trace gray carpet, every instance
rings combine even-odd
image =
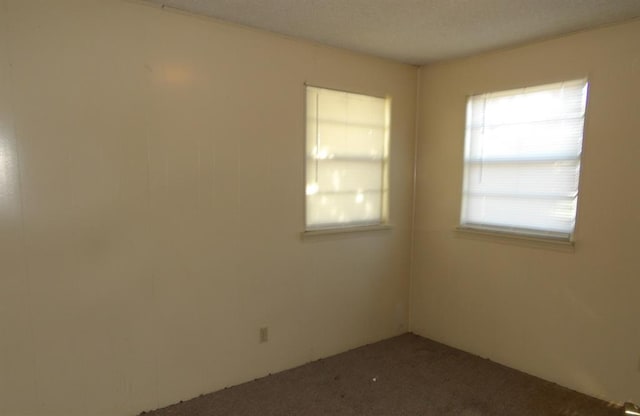
[[[595,416],[622,415],[623,411],[618,407],[478,357],[412,334],[404,335],[359,348],[296,368],[151,412],[143,413],[147,416],[317,416],[323,415],[348,416],[362,415],[373,416],[487,416],[491,415],[538,416]]]

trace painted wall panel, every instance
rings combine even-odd
[[[128,1],[113,0],[0,1],[0,142],[2,149],[0,204],[0,415],[127,415],[169,404],[406,331],[415,110],[416,68]],[[388,231],[302,239],[304,204],[304,82],[390,96],[394,102],[391,156],[391,204],[393,228]],[[269,325],[270,342],[258,344],[258,329]]]
[[[640,22],[636,21],[585,32],[526,46],[428,66],[421,69],[414,267],[412,286],[412,327],[415,332],[583,392],[613,401],[640,400],[640,373],[638,366],[640,351],[640,328],[637,324],[637,294],[640,289],[640,263],[637,256],[638,244],[640,199],[635,191],[640,184],[639,141],[640,120],[637,115],[640,95]],[[590,80],[590,88],[585,130],[575,248],[543,247],[495,238],[473,238],[455,231],[460,212],[466,96],[473,94],[586,77]]]

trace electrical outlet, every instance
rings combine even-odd
[[[259,342],[262,343],[266,343],[268,340],[268,327],[261,327],[259,331]]]

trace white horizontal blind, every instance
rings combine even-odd
[[[386,221],[388,143],[389,120],[387,99],[307,86],[306,178],[306,229],[315,229],[380,224]]]
[[[465,147],[465,165],[461,224],[468,227],[487,228],[526,234],[539,234],[570,239],[574,230],[578,195],[578,186],[587,90],[586,79],[567,82],[473,96],[468,99]]]

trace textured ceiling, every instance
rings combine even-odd
[[[630,19],[640,16],[640,0],[146,0],[154,3],[292,36],[412,64],[422,64],[449,58],[458,57]]]

